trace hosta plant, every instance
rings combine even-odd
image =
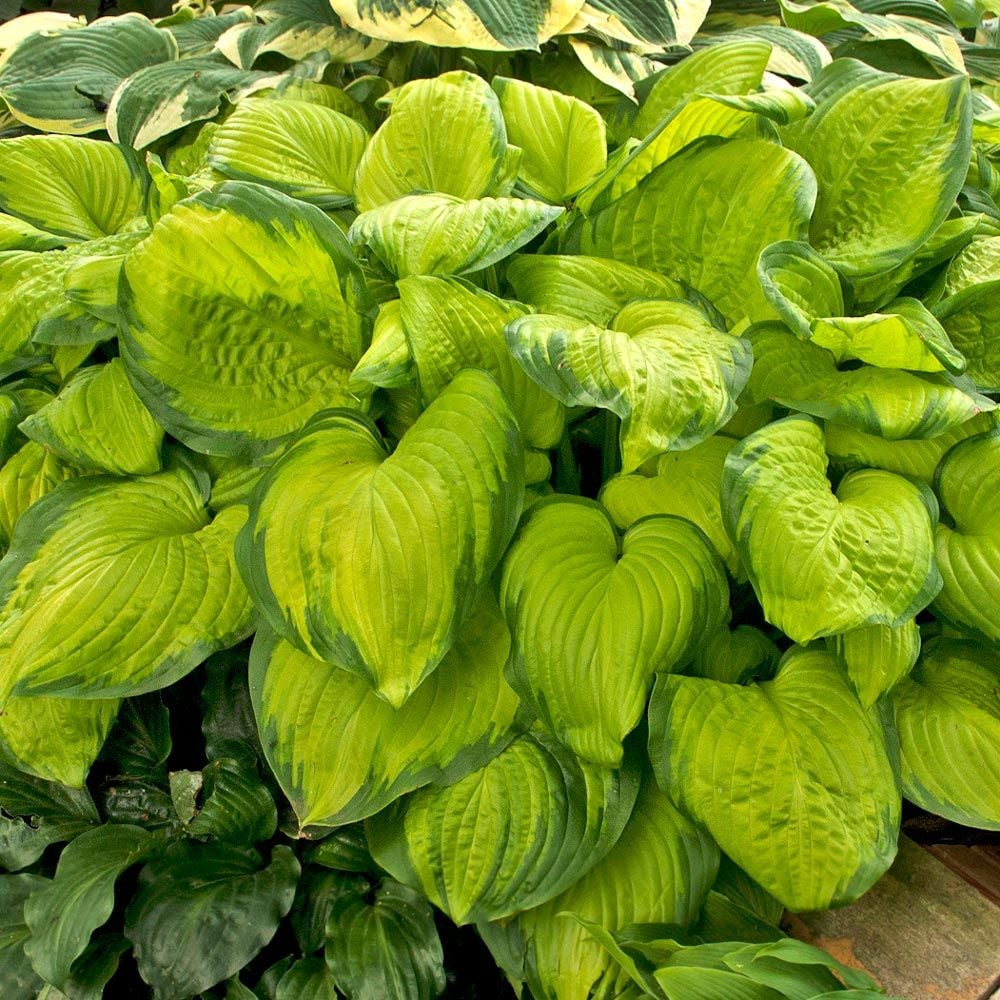
[[[848,905],[873,886],[894,861],[904,800],[961,825],[1000,830],[1000,64],[986,4],[911,0],[384,2],[265,0],[253,7],[180,2],[168,18],[31,13],[0,26],[0,988],[3,997],[423,1000],[529,994],[539,1000],[776,1000],[881,995],[873,979],[782,933],[781,913]]]

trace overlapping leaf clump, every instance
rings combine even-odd
[[[1000,830],[1000,208],[1000,55],[977,3],[632,4],[608,2],[448,6],[449,17],[418,17],[418,5],[272,1],[223,13],[186,7],[158,23],[133,14],[84,24],[40,14],[0,27],[0,92],[8,135],[0,140],[0,705],[0,861],[12,874],[0,876],[0,981],[12,996],[34,996],[45,982],[71,996],[98,996],[127,950],[156,996],[191,996],[228,980],[226,997],[257,996],[438,997],[447,985],[429,902],[458,925],[473,924],[508,977],[540,998],[874,995],[871,981],[777,931],[780,912],[845,905],[874,885],[895,856],[902,798],[958,823]],[[266,970],[252,965],[283,920],[291,913],[286,955]],[[204,753],[178,745],[182,715],[203,712]],[[134,896],[115,913],[115,880],[142,862]],[[68,841],[53,875],[48,846]]]

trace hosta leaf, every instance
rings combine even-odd
[[[524,482],[523,445],[513,412],[495,381],[480,370],[462,371],[417,420],[390,457],[371,422],[342,410],[318,416],[261,480],[252,495],[250,521],[239,541],[240,566],[258,604],[275,629],[317,657],[328,659],[364,678],[397,709],[444,658],[511,538],[521,509]],[[367,572],[356,572],[362,558]]]
[[[135,395],[120,359],[113,359],[109,364],[84,369],[71,379],[56,398],[25,419],[18,427],[28,438],[46,446],[66,461],[82,469],[109,472],[121,475],[138,475],[154,473],[160,469],[160,447],[164,432]]]
[[[750,93],[759,87],[771,54],[771,47],[765,40],[740,40],[723,42],[702,49],[687,57],[658,76],[644,100],[633,126],[633,135],[643,137],[687,99],[695,94],[736,95]]]
[[[350,63],[375,58],[385,47],[385,43],[368,37],[350,29],[325,0],[266,0],[254,6],[254,11],[263,23],[233,26],[219,38],[216,47],[236,65],[249,70],[259,57],[268,53],[277,53],[294,61],[303,60],[312,54],[325,53],[324,57],[339,63]]]
[[[579,218],[565,230],[561,240],[562,251],[597,255],[660,272],[685,282],[709,299],[731,322],[745,315],[749,297],[758,293],[755,271],[758,255],[770,242],[801,237],[808,222],[816,195],[816,180],[803,158],[772,143],[753,139],[720,140],[709,138],[697,142],[652,171],[635,188],[588,219]],[[692,205],[704,205],[705,213],[694,223],[688,208]]]
[[[648,3],[641,0],[586,0],[578,17],[586,26],[600,34],[640,47],[650,46],[658,49],[688,44],[707,14],[710,6],[709,0],[654,0]]]
[[[829,49],[820,41],[807,34],[756,17],[751,13],[742,26],[713,33],[704,33],[702,37],[707,44],[720,45],[738,41],[751,41],[764,42],[772,47],[766,67],[767,72],[798,80],[809,81],[819,74],[832,60]],[[723,20],[726,15],[719,13]]]
[[[518,255],[509,263],[506,275],[520,301],[535,307],[539,312],[579,318],[600,326],[606,325],[627,304],[635,299],[675,299],[684,297],[685,291],[680,283],[650,271],[598,257],[551,255]]]
[[[755,362],[748,386],[748,395],[753,402],[775,401],[781,405],[891,440],[936,436],[954,429],[982,411],[995,409],[995,405],[986,397],[965,390],[941,376],[923,377],[912,372],[868,366],[839,371],[833,353],[796,337],[778,323],[759,324],[746,335],[753,347]]]
[[[115,720],[119,705],[118,699],[73,699],[58,697],[19,697],[15,695],[6,698],[0,720],[0,736],[20,768],[44,779],[56,781],[73,788],[81,788]]]
[[[87,824],[96,824],[99,820],[97,809],[93,800],[86,788],[76,789],[54,782],[31,776],[11,765],[4,755],[0,752],[0,809],[12,816],[22,816],[59,822],[72,820]]]
[[[834,266],[848,276],[865,276],[896,266],[920,247],[946,218],[963,183],[969,161],[971,138],[971,104],[968,81],[960,75],[934,81],[886,74],[849,59],[841,59],[825,70],[810,88],[818,109],[804,122],[786,129],[785,140],[809,162],[819,181],[819,195],[810,228],[811,243]]]
[[[647,476],[636,473],[617,476],[607,481],[601,491],[600,500],[620,530],[629,529],[639,518],[660,514],[683,517],[697,525],[705,534],[731,574],[738,579],[743,575],[736,549],[725,528],[719,499],[724,465],[727,455],[736,442],[733,438],[718,435],[708,438],[687,451],[666,453],[656,460],[655,475]]]
[[[900,298],[890,302],[877,313],[858,317],[845,316],[845,301],[840,278],[835,269],[805,243],[785,241],[763,250],[758,263],[758,274],[765,297],[781,319],[799,336],[831,351],[839,362],[853,358],[881,367],[933,372],[945,369],[958,373],[965,369],[965,359],[952,343],[943,327],[918,299]]]
[[[583,0],[542,0],[529,4],[503,5],[484,0],[454,0],[439,11],[437,1],[427,0],[331,0],[333,10],[352,28],[374,38],[400,42],[422,42],[429,45],[490,50],[536,49],[568,24],[583,6]]]
[[[994,431],[957,443],[945,456],[938,467],[935,486],[943,509],[951,520],[937,526],[935,545],[943,586],[934,603],[934,610],[959,626],[994,642],[1000,641],[1000,565],[997,561],[1000,547],[1000,436]]]
[[[919,656],[921,647],[920,630],[913,619],[894,628],[884,625],[867,626],[827,640],[827,647],[846,671],[863,707],[867,708],[874,704],[881,695],[890,690],[913,669]]]
[[[374,135],[363,154],[356,177],[356,198],[359,211],[368,211],[404,195],[430,191],[466,199],[479,198],[494,192],[502,177],[506,159],[506,131],[498,98],[484,81],[467,72],[456,71],[431,79],[412,81],[392,92],[389,117]]]
[[[326,929],[330,913],[340,898],[349,895],[363,896],[369,891],[370,885],[366,877],[310,866],[305,867],[297,887],[296,894],[289,920],[301,951],[305,954],[315,953],[324,946],[327,936]],[[308,859],[315,864],[315,849]]]
[[[192,996],[238,972],[269,942],[292,904],[301,867],[289,847],[279,845],[272,850],[270,863],[263,869],[257,852],[226,846],[202,846],[180,843],[147,864],[140,874],[138,889],[125,914],[125,934],[132,943],[140,975],[160,996]]]
[[[415,195],[401,198],[361,214],[352,225],[348,235],[353,245],[369,247],[394,275],[404,278],[410,275],[458,275],[482,270],[502,260],[530,241],[561,214],[562,209],[531,200],[515,198],[488,198],[465,201],[445,195]]]
[[[538,314],[515,320],[506,327],[507,343],[514,357],[532,379],[566,405],[589,405],[608,409],[621,418],[622,469],[628,473],[659,452],[692,447],[719,429],[736,410],[736,400],[749,375],[752,361],[747,343],[715,328],[698,308],[680,301],[638,302],[621,310],[606,329],[573,318]]]
[[[298,960],[279,980],[275,995],[275,1000],[335,1000],[338,996],[333,973],[322,958],[310,957]]]
[[[61,459],[42,445],[29,441],[20,448],[0,469],[0,544],[4,552],[9,547],[14,528],[22,514],[38,500],[49,493],[59,484],[82,473],[75,467]]]
[[[203,56],[148,67],[132,75],[117,88],[108,106],[107,127],[112,140],[142,150],[156,141],[193,123],[213,118],[222,110],[225,100],[233,103],[260,90],[274,86],[281,77],[271,74],[237,69],[220,56]]]
[[[954,258],[949,265],[945,275],[944,291],[949,297],[987,282],[1000,280],[1000,237],[994,236],[975,240],[967,245]]]
[[[263,183],[295,198],[329,209],[341,207],[353,201],[354,175],[369,136],[364,128],[346,115],[319,105],[296,100],[270,100],[262,98],[248,98],[240,103],[212,137],[207,158],[209,165],[229,178]]]
[[[825,429],[826,450],[834,466],[844,469],[874,467],[924,481],[929,484],[933,482],[935,471],[940,461],[951,447],[959,441],[991,429],[997,422],[997,411],[991,410],[977,415],[935,438],[889,441],[878,435],[869,434],[851,427],[827,421]]]
[[[313,659],[267,631],[258,633],[251,657],[251,690],[265,755],[296,812],[301,827],[334,827],[369,816],[405,793],[433,781],[448,783],[485,764],[508,740],[519,701],[502,677],[511,644],[507,628],[490,598],[467,621],[439,667],[398,711],[379,698],[361,678],[335,664]]]
[[[992,392],[1000,391],[1000,350],[997,345],[1000,335],[1000,276],[994,279],[968,286],[940,302],[934,309],[934,314],[945,330],[957,349],[961,351],[967,360],[967,373],[982,391]],[[996,272],[1000,275],[1000,263]]]
[[[617,841],[633,808],[638,788],[638,775],[630,759],[621,773],[581,761],[547,737],[538,733],[517,738],[486,766],[448,787],[421,789],[367,821],[366,829],[375,861],[396,878],[415,887],[459,924],[500,919],[547,901],[578,880],[602,858]]]
[[[901,681],[890,695],[900,746],[900,770],[904,796],[923,808],[957,823],[983,829],[1000,830],[1000,696],[1000,673],[994,653],[975,643],[940,639],[929,644],[922,660],[910,677]]]
[[[43,131],[78,135],[102,130],[105,126],[104,110],[116,87],[127,77],[148,66],[177,59],[177,43],[169,32],[157,29],[143,14],[128,13],[118,17],[101,18],[82,28],[76,26],[35,33],[24,39],[0,65],[0,96],[17,120]]]
[[[546,201],[559,204],[576,194],[604,168],[607,158],[607,141],[604,121],[598,111],[579,99],[520,80],[498,77],[491,84],[498,95],[509,141],[522,150],[518,174],[519,182],[532,194]]]
[[[929,489],[882,470],[861,470],[845,476],[834,494],[826,475],[823,430],[810,418],[793,416],[768,425],[737,444],[727,458],[722,487],[722,511],[768,620],[797,642],[805,643],[817,637],[842,633],[869,624],[901,625],[929,603],[942,585],[934,558],[933,534],[938,508]]]
[[[900,815],[899,791],[878,715],[864,711],[827,652],[795,648],[785,656],[774,680],[748,687],[695,678],[662,675],[654,689],[650,711],[650,754],[659,782],[685,810],[706,827],[729,857],[791,910],[819,909],[852,901],[869,888],[889,866],[895,854]]]
[[[496,955],[505,946],[523,954],[523,967],[516,969],[517,978],[528,980],[533,997],[584,1000],[591,996],[618,996],[627,981],[611,957],[574,917],[600,925],[614,932],[636,923],[662,923],[687,926],[695,919],[715,877],[719,862],[718,850],[711,838],[682,815],[650,778],[643,781],[632,815],[612,850],[573,886],[543,905],[522,913],[507,924],[483,924],[478,928]]]
[[[748,625],[740,625],[731,631],[728,627],[721,627],[703,637],[692,660],[685,670],[689,675],[735,684],[745,684],[755,680],[770,680],[777,669],[781,654],[775,642],[758,629]]]
[[[728,588],[722,566],[699,530],[679,517],[647,517],[632,526],[620,541],[610,518],[598,504],[578,498],[555,497],[537,502],[525,516],[504,559],[499,600],[512,630],[513,650],[508,672],[513,686],[561,743],[586,760],[617,767],[623,758],[622,740],[641,720],[654,674],[672,670],[686,660],[703,634],[728,618]]]
[[[370,903],[361,895],[345,895],[335,905],[329,919],[325,958],[337,985],[353,1000],[378,1000],[390,996],[399,1000],[433,1000],[443,992],[446,984],[442,949],[430,907],[417,893],[404,885],[385,879],[378,886]]]
[[[0,213],[0,251],[17,250],[41,251],[64,247],[70,240],[64,237],[55,236],[11,215]]]
[[[301,427],[306,418],[328,405],[359,405],[346,388],[348,373],[362,353],[369,303],[362,278],[341,230],[320,210],[256,185],[231,182],[180,202],[158,222],[152,234],[126,258],[122,286],[122,354],[140,397],[167,431],[197,450],[252,460]]]
[[[609,108],[606,100],[588,100],[595,108],[600,104],[613,141],[620,141],[627,136],[633,113],[632,103],[636,100],[635,85],[656,73],[658,66],[652,60],[641,55],[639,51],[612,41],[601,42],[585,36],[571,34],[568,39],[569,45],[580,64],[593,78],[594,84],[591,88],[583,88],[584,95],[604,86],[625,96],[629,101],[624,114],[618,115],[623,106],[619,100]],[[583,97],[582,93],[576,92],[574,96]]]
[[[104,825],[81,835],[69,844],[61,854],[54,879],[32,893],[25,905],[25,921],[32,935],[24,947],[35,969],[44,980],[58,988],[64,988],[70,978],[72,964],[85,950],[93,932],[110,918],[115,904],[114,883],[124,871],[149,855],[158,844],[158,840],[139,827],[124,825]]]
[[[25,903],[32,893],[48,884],[49,880],[43,876],[32,874],[11,875],[3,873],[0,877],[0,986],[5,996],[16,997],[38,996],[38,990],[44,989],[44,983],[34,970],[24,948],[25,943],[30,940],[31,933],[24,920],[23,912]]]
[[[463,367],[477,367],[489,372],[501,386],[514,411],[527,444],[534,448],[545,449],[554,447],[562,435],[564,423],[564,408],[561,402],[530,378],[511,355],[504,334],[505,325],[527,314],[527,310],[518,303],[501,299],[459,280],[416,276],[399,281],[400,318],[415,366],[422,398],[428,403],[438,396]]]
[[[107,698],[118,695],[134,695],[163,687],[189,672],[213,651],[233,644],[250,630],[251,602],[234,566],[232,543],[247,514],[240,507],[228,508],[210,522],[192,475],[177,471],[129,481],[87,476],[66,483],[38,502],[20,520],[9,552],[0,566],[0,647],[3,651],[5,687],[15,686],[15,693]]]
[[[366,384],[387,388],[412,386],[415,381],[414,361],[402,322],[400,299],[391,299],[381,304],[373,326],[371,344],[362,356],[351,375],[350,385]]]
[[[124,148],[106,142],[70,136],[45,136],[37,135],[5,140],[0,146],[0,203],[4,210],[48,232],[66,237],[68,241],[95,239],[122,231],[126,226],[133,229],[143,210],[145,188],[137,158]],[[30,249],[51,249],[44,246]]]
[[[235,25],[252,23],[254,19],[253,9],[247,6],[233,6],[224,14],[218,15],[194,16],[182,20],[169,18],[165,22],[161,21],[158,26],[167,30],[173,35],[178,44],[179,55],[183,58],[195,55],[201,55],[211,51],[220,36]]]
[[[211,762],[201,773],[203,801],[193,817],[186,821],[185,831],[188,836],[223,841],[238,845],[250,845],[273,838],[277,824],[277,811],[271,794],[258,778],[255,765],[245,767],[234,759],[224,758]]]

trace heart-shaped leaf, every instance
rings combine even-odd
[[[498,382],[511,404],[527,444],[534,448],[545,449],[554,447],[562,436],[565,410],[562,403],[529,377],[511,355],[504,334],[504,326],[528,312],[521,304],[499,298],[457,279],[416,276],[399,281],[400,318],[416,371],[422,398],[429,403],[445,388],[463,367],[477,367],[489,372]]]
[[[959,74],[943,79],[921,79],[884,73],[851,59],[837,59],[808,88],[818,108],[810,117],[783,130],[783,140],[808,161],[819,181],[819,195],[810,228],[810,243],[835,267],[849,276],[868,276],[900,264],[924,243],[945,219],[966,177],[971,147],[971,100],[968,78]]]
[[[696,820],[705,825],[727,855],[791,910],[813,910],[850,902],[869,888],[889,868],[895,854],[900,817],[900,795],[879,716],[862,708],[828,652],[794,648],[786,654],[774,680],[747,687],[703,679],[664,675],[657,679],[650,707],[650,755],[659,784]]]
[[[370,816],[403,794],[432,781],[449,783],[482,766],[507,743],[519,702],[502,677],[510,646],[510,636],[491,596],[465,623],[441,664],[398,711],[385,702],[357,675],[336,665],[313,659],[268,631],[258,632],[251,655],[251,691],[265,755],[296,812],[301,826],[337,826]]]
[[[247,518],[244,508],[231,506],[211,521],[195,478],[184,470],[129,480],[85,476],[65,483],[32,506],[18,522],[10,551],[0,565],[0,648],[3,652],[3,689],[18,694],[51,694],[69,697],[100,698],[139,694],[166,686],[191,671],[211,653],[234,644],[251,631],[251,605],[232,556],[233,540]]]
[[[745,578],[736,549],[726,531],[719,498],[725,461],[736,440],[717,434],[685,451],[668,453],[656,459],[655,475],[647,476],[639,473],[617,476],[607,481],[601,491],[600,499],[619,529],[625,530],[641,518],[659,513],[685,518],[698,526],[706,535],[732,575],[738,579]]]
[[[1000,641],[1000,488],[1000,431],[991,431],[958,443],[943,458],[937,470],[936,487],[941,504],[951,523],[940,523],[936,529],[935,548],[943,584],[934,604],[934,610],[960,627],[994,642]]]
[[[458,374],[408,431],[390,457],[374,426],[360,415],[341,410],[317,416],[260,481],[251,498],[250,519],[237,544],[237,559],[257,604],[277,631],[312,655],[355,671],[397,709],[441,662],[473,608],[515,529],[523,500],[524,476],[523,442],[513,412],[495,381],[487,373],[470,369]]]
[[[752,359],[747,342],[716,329],[702,312],[687,302],[673,301],[639,301],[623,308],[611,322],[610,330],[569,317],[535,314],[511,322],[505,330],[509,350],[532,379],[567,406],[601,406],[622,418],[620,441],[623,471],[630,472],[657,453],[692,447],[719,429],[735,411],[737,398],[749,376]]]
[[[795,415],[770,424],[739,442],[727,458],[722,487],[722,504],[725,520],[768,620],[797,642],[804,643],[821,636],[834,635],[870,624],[900,625],[926,606],[942,586],[935,560],[933,535],[938,506],[929,490],[891,473],[870,469],[847,474],[834,494],[827,478],[823,431],[815,421]]]
[[[508,956],[516,956],[516,962],[507,961],[505,970],[512,978],[528,982],[533,996],[577,998],[619,995],[628,981],[611,957],[581,925],[580,920],[596,923],[615,933],[631,924],[668,924],[687,927],[695,920],[714,880],[719,863],[719,851],[709,835],[681,814],[650,777],[644,779],[632,814],[617,843],[603,859],[565,892],[505,923],[481,924],[478,928],[499,962],[504,963]]]
[[[632,810],[638,790],[637,766],[628,756],[621,772],[583,762],[541,732],[518,737],[486,766],[448,787],[420,789],[365,822],[374,860],[397,879],[417,889],[459,924],[500,919],[548,901],[575,882],[603,858],[617,841]]]
[[[895,627],[884,625],[873,625],[854,630],[827,640],[827,647],[846,671],[863,707],[867,708],[874,704],[882,694],[892,689],[900,680],[908,675],[916,663],[920,653],[921,644],[920,631],[914,619]]]
[[[402,278],[412,275],[459,275],[483,270],[506,258],[534,238],[562,213],[562,209],[537,201],[520,198],[483,198],[465,201],[451,196],[438,194],[401,197],[363,213],[352,224],[348,237],[354,246],[368,246],[393,274]]]
[[[962,825],[1000,831],[1000,669],[994,652],[972,642],[939,639],[928,644],[923,657],[911,676],[899,682],[890,695],[900,747],[900,771],[904,795],[925,809]]]
[[[763,323],[752,328],[746,335],[753,348],[755,362],[748,385],[748,395],[753,402],[775,401],[790,408],[892,440],[941,435],[981,412],[996,408],[991,399],[960,387],[943,375],[923,376],[906,371],[867,366],[839,371],[832,352],[797,338],[779,323]]]
[[[643,517],[620,539],[607,513],[596,503],[578,498],[555,497],[537,502],[525,516],[504,559],[499,599],[512,631],[514,645],[508,674],[515,689],[562,743],[586,760],[617,767],[623,758],[622,740],[641,720],[654,673],[670,671],[685,661],[703,634],[728,619],[728,588],[723,568],[700,531],[689,522],[673,517]]]
[[[362,353],[371,306],[348,242],[336,224],[319,210],[258,185],[230,182],[180,202],[158,221],[151,235],[126,258],[121,293],[123,320],[121,351],[138,394],[164,428],[195,450],[253,460],[299,429],[308,417],[329,405],[361,406],[346,387],[348,375]]]
[[[761,251],[775,241],[802,238],[816,198],[816,180],[806,161],[794,153],[764,140],[742,139],[722,140],[707,138],[693,144],[652,171],[636,187],[588,219],[578,218],[561,234],[560,250],[591,254],[642,267],[677,278],[706,297],[732,323],[747,314],[749,304],[760,295],[755,268]],[[705,210],[693,215],[688,209],[693,205],[704,205]]]

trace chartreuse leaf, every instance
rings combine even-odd
[[[633,812],[619,839],[610,852],[576,883],[550,901],[516,916],[509,924],[481,924],[478,928],[498,959],[508,950],[519,954],[519,966],[507,972],[529,983],[533,997],[584,1000],[591,996],[619,996],[627,980],[609,954],[593,939],[578,920],[593,922],[614,932],[636,923],[659,923],[688,926],[696,917],[713,882],[719,862],[718,849],[708,835],[681,814],[650,777],[644,780]]]
[[[837,59],[809,87],[818,107],[809,118],[784,130],[784,141],[808,160],[819,181],[819,195],[810,228],[810,243],[834,266],[847,276],[867,276],[899,265],[925,242],[945,219],[966,177],[971,145],[971,103],[968,80],[963,75],[931,80],[882,73],[852,59]]]
[[[295,100],[270,100],[261,97],[243,100],[210,139],[207,159],[210,166],[229,178],[263,183],[295,198],[329,209],[345,206],[353,201],[354,175],[369,135],[359,123],[346,115],[318,104]]]
[[[904,795],[923,808],[958,823],[982,829],[1000,830],[1000,695],[1000,674],[995,653],[983,646],[970,642],[941,639],[929,643],[921,661],[909,678],[900,681],[890,695],[900,747],[900,771]]]
[[[415,379],[414,361],[402,322],[400,299],[390,299],[380,305],[373,327],[371,343],[351,374],[350,385],[362,388],[365,384],[386,388],[413,386]]]
[[[492,85],[499,98],[509,142],[523,150],[517,174],[520,184],[533,195],[554,204],[561,204],[577,193],[604,169],[607,159],[607,141],[605,123],[598,111],[577,98],[524,81],[503,77],[495,77]]]
[[[985,396],[964,390],[943,376],[922,376],[906,371],[868,366],[839,371],[833,353],[796,337],[779,323],[758,324],[746,334],[752,346],[755,361],[748,385],[748,396],[754,402],[774,401],[790,408],[891,440],[938,436],[961,425],[980,412],[995,409],[995,404]]]
[[[605,856],[620,836],[633,807],[638,789],[638,774],[630,757],[621,772],[582,761],[543,733],[520,736],[488,764],[448,787],[430,787],[418,790],[367,821],[367,835],[375,861],[397,879],[416,888],[459,924],[500,919],[548,901],[573,884]]]
[[[834,466],[843,469],[874,467],[931,483],[939,462],[953,445],[969,437],[992,429],[997,424],[997,411],[991,410],[977,415],[932,439],[920,439],[889,441],[878,435],[869,434],[851,427],[827,421],[825,426],[826,450]]]
[[[771,54],[771,45],[764,40],[741,39],[724,42],[701,49],[668,69],[658,77],[645,98],[633,125],[633,135],[642,138],[687,99],[697,94],[728,95],[746,94],[757,89],[761,82]]]
[[[722,512],[768,620],[799,643],[872,624],[901,625],[929,603],[941,588],[941,577],[935,564],[933,535],[938,507],[929,489],[882,470],[861,470],[844,476],[835,494],[827,478],[823,431],[814,420],[796,415],[770,424],[737,443],[726,460],[722,488]]]
[[[518,701],[502,676],[511,645],[507,628],[491,596],[465,623],[438,668],[397,711],[378,696],[363,679],[335,664],[315,660],[266,630],[258,633],[251,656],[251,691],[265,755],[296,812],[301,827],[332,827],[354,822],[380,810],[401,795],[430,782],[450,782],[483,765],[509,741]]]
[[[888,868],[895,854],[900,815],[899,791],[879,716],[861,707],[847,681],[838,672],[830,655],[822,650],[794,648],[784,656],[775,679],[747,687],[697,678],[664,675],[657,679],[650,708],[650,756],[660,784],[692,817],[705,826],[728,856],[791,910],[812,910],[850,902],[869,888]]]
[[[355,246],[368,246],[395,276],[404,278],[410,275],[458,275],[482,270],[502,260],[530,241],[561,214],[562,209],[539,201],[517,198],[485,198],[466,201],[446,195],[414,195],[400,198],[363,213],[352,224],[348,237]]]
[[[36,501],[50,492],[59,484],[80,474],[80,470],[62,460],[43,446],[29,440],[0,469],[0,546],[4,552],[9,547],[14,528],[21,515]]]
[[[488,0],[451,0],[444,9],[429,0],[331,0],[333,10],[350,27],[373,38],[402,42],[422,42],[429,45],[487,50],[539,49],[540,44],[567,27],[583,5],[583,0],[544,0],[528,5],[497,4]]]
[[[43,876],[32,874],[9,875],[4,873],[0,878],[0,986],[5,996],[16,997],[36,996],[45,985],[34,969],[24,949],[25,944],[30,940],[31,932],[24,920],[24,905],[32,893],[49,884],[49,880]]]
[[[871,625],[827,639],[827,647],[847,673],[863,707],[867,708],[874,704],[881,695],[890,690],[913,669],[919,656],[921,646],[920,631],[914,619],[895,627],[884,625]]]
[[[566,405],[589,405],[608,409],[622,419],[620,439],[623,470],[628,473],[659,452],[692,447],[719,429],[736,410],[736,400],[748,378],[752,361],[747,342],[716,329],[702,311],[685,301],[638,301],[622,309],[605,329],[573,318],[536,314],[512,321],[506,328],[507,343],[516,360],[533,380]]]
[[[797,335],[831,351],[839,362],[853,358],[881,367],[934,372],[944,370],[961,373],[965,368],[965,358],[954,346],[942,326],[918,299],[897,298],[875,314],[856,317],[847,316],[843,289],[838,272],[805,242],[782,241],[763,250],[758,263],[758,274],[764,295],[777,314]]]
[[[387,996],[404,1000],[433,1000],[443,992],[446,983],[442,949],[430,906],[413,889],[385,878],[375,890],[371,903],[360,894],[343,896],[334,906],[329,919],[325,954],[326,962],[338,987],[354,1000],[378,1000]]]
[[[939,524],[936,530],[935,549],[943,586],[934,603],[934,610],[960,627],[995,642],[1000,640],[1000,491],[1000,435],[994,431],[959,442],[948,451],[938,467],[935,486],[943,509],[949,517],[949,522]]]
[[[685,297],[685,290],[680,283],[651,271],[598,257],[555,255],[518,255],[508,264],[506,276],[520,301],[536,308],[539,312],[579,318],[600,326],[606,325],[628,303],[635,299],[676,299]]]
[[[622,740],[640,722],[655,673],[672,671],[686,660],[703,634],[725,621],[729,615],[728,588],[722,566],[700,531],[689,522],[673,517],[648,517],[636,522],[620,540],[610,517],[596,502],[570,497],[555,497],[537,502],[525,516],[504,559],[499,600],[512,630],[513,648],[508,674],[515,689],[556,738],[583,759],[615,767],[622,763]]]
[[[230,182],[177,203],[157,224],[151,235],[125,258],[122,288],[122,354],[140,397],[164,428],[193,449],[248,459],[263,455],[274,443],[297,431],[309,416],[328,405],[360,405],[345,387],[349,372],[362,353],[370,307],[360,271],[340,228],[319,210],[257,185]]]
[[[731,574],[738,579],[742,576],[739,557],[724,525],[719,498],[726,456],[737,441],[717,434],[685,451],[667,453],[656,459],[655,474],[648,476],[637,473],[616,476],[606,482],[600,493],[600,500],[620,530],[628,529],[641,518],[661,514],[683,517],[697,525],[705,534]]]
[[[385,47],[385,43],[351,30],[325,0],[266,0],[254,6],[254,12],[262,23],[234,25],[219,38],[215,47],[236,65],[249,69],[259,57],[268,53],[277,53],[294,61],[319,53],[337,63],[349,63],[375,58]]]
[[[562,436],[565,414],[563,403],[529,377],[511,354],[503,332],[507,324],[526,315],[527,309],[519,303],[499,298],[459,280],[424,276],[414,276],[399,281],[400,318],[424,401],[429,402],[438,396],[463,367],[476,367],[487,371],[496,379],[510,403],[527,444],[533,448],[546,449],[554,447]]]
[[[95,239],[137,226],[143,213],[145,187],[137,158],[125,148],[106,142],[70,136],[35,135],[5,140],[0,146],[0,203],[4,210],[50,233],[65,237],[70,241]],[[29,249],[51,249],[44,246]]]
[[[981,390],[991,392],[1000,391],[1000,351],[997,347],[1000,331],[1000,262],[996,261],[991,279],[968,285],[940,302],[934,309],[934,314],[956,346],[967,359],[967,372]]]
[[[461,371],[420,416],[390,456],[373,424],[359,415],[340,410],[318,415],[266,474],[252,493],[249,524],[238,541],[238,560],[256,602],[275,629],[313,655],[355,672],[397,710],[445,657],[513,534],[523,501],[524,472],[523,443],[514,414],[494,379],[480,370]],[[361,558],[368,570],[356,573]]]
[[[502,177],[505,165],[507,144],[506,130],[498,98],[483,80],[465,71],[455,71],[430,79],[414,80],[391,92],[390,116],[374,135],[363,154],[356,177],[355,194],[359,211],[367,211],[400,197],[417,192],[434,192],[466,199],[479,198],[494,192]]]
[[[20,768],[43,779],[56,781],[74,788],[81,788],[115,720],[119,705],[119,699],[74,699],[58,697],[19,697],[15,695],[6,697],[0,721],[0,737]]]
[[[46,446],[69,463],[88,471],[105,471],[120,475],[142,475],[157,472],[161,466],[160,453],[163,431],[139,400],[129,382],[121,360],[116,358],[107,364],[83,369],[70,379],[56,398],[22,421],[19,427],[28,438]]]
[[[759,295],[755,269],[760,251],[777,240],[801,238],[808,223],[816,195],[816,179],[805,160],[771,142],[753,139],[720,140],[709,138],[693,144],[652,171],[636,187],[587,219],[577,218],[562,234],[560,250],[601,256],[664,273],[698,290],[732,322],[746,314],[751,296]],[[688,208],[692,205],[705,206],[695,225]]]
[[[25,921],[32,934],[24,948],[35,970],[48,984],[62,989],[70,978],[72,963],[84,952],[94,931],[110,918],[115,902],[114,883],[128,868],[147,857],[160,844],[158,839],[139,827],[114,824],[105,825],[81,834],[66,847],[60,856],[54,879],[34,891],[25,904]]]
[[[69,26],[51,31],[39,31],[22,40],[0,66],[0,97],[17,120],[42,131],[79,135],[102,130],[105,126],[105,109],[114,91],[123,80],[144,67],[176,59],[178,54],[177,42],[169,32],[157,29],[145,15],[128,13],[122,16],[101,18],[84,27]]]
[[[10,550],[0,567],[0,647],[4,660],[3,692],[99,698],[138,694],[163,687],[189,672],[215,650],[234,644],[251,630],[251,603],[235,567],[232,549],[235,535],[246,519],[244,508],[227,508],[211,522],[194,478],[184,470],[125,481],[104,477],[82,477],[64,484],[36,503],[19,521]]]
[[[71,239],[57,236],[42,230],[19,218],[0,212],[0,251],[19,250],[41,251],[64,247]]]
[[[772,678],[777,668],[781,654],[775,642],[758,629],[748,625],[740,625],[731,631],[728,627],[720,627],[703,638],[685,672],[694,676],[736,684],[746,684],[753,680],[766,680]]]
[[[271,940],[281,920],[291,908],[301,867],[288,846],[273,847],[269,864],[264,868],[256,851],[224,845],[198,845],[179,843],[149,862],[140,873],[138,889],[125,914],[125,936],[132,942],[139,973],[158,995],[190,997],[237,973]]]

